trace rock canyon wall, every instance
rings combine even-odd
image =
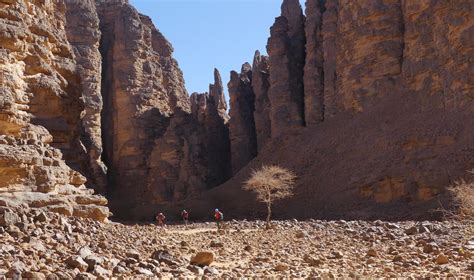
[[[67,39],[66,23],[64,19],[66,14],[66,6],[60,2],[38,1],[0,1],[0,80],[1,84],[0,105],[0,206],[47,208],[52,211],[64,214],[92,218],[103,222],[109,215],[105,197],[92,195],[93,191],[85,187],[86,178],[81,174],[88,155],[80,140],[81,115],[84,108],[84,103],[81,97],[81,70],[78,71],[73,48]]]
[[[24,202],[33,207],[45,207],[68,215],[89,216],[103,221],[109,215],[104,197],[92,194],[92,190],[107,197],[114,213],[121,218],[148,220],[158,207],[190,207],[197,213],[215,206],[223,207],[235,216],[258,214],[259,207],[253,196],[242,191],[241,185],[252,169],[266,163],[276,163],[292,169],[300,176],[295,196],[276,212],[281,217],[338,217],[361,218],[380,217],[386,213],[394,217],[415,217],[436,206],[448,184],[465,176],[465,171],[474,167],[474,87],[471,63],[474,53],[473,4],[467,0],[455,2],[395,0],[356,1],[342,0],[307,0],[305,13],[297,0],[283,0],[281,14],[270,29],[266,56],[256,52],[252,65],[245,63],[240,72],[232,71],[228,85],[230,98],[229,116],[220,73],[216,70],[208,93],[188,93],[171,45],[147,17],[139,13],[125,0],[69,0],[53,1],[0,0],[0,199],[9,205]]]
[[[187,95],[181,71],[172,56],[172,46],[154,26],[149,18],[140,14],[125,0],[107,1],[15,1],[0,1],[2,90],[1,101],[1,166],[0,177],[2,196],[16,203],[12,196],[21,197],[31,205],[59,208],[63,212],[84,208],[86,204],[95,204],[104,213],[102,219],[108,216],[105,197],[91,195],[93,190],[108,197],[110,201],[109,205],[119,217],[130,218],[152,214],[156,204],[190,197],[224,182],[231,174],[227,105],[219,72],[215,71],[215,82],[210,86],[210,93]],[[45,201],[44,196],[52,197],[52,201]]]
[[[273,25],[267,47],[269,58],[255,55],[253,71],[256,76],[237,91],[230,87],[231,105],[231,135],[246,131],[246,135],[256,136],[258,155],[253,161],[240,161],[237,168],[248,165],[240,173],[217,190],[207,194],[206,199],[240,214],[252,215],[252,211],[242,210],[257,208],[252,197],[242,192],[240,187],[253,168],[257,168],[263,163],[277,163],[293,169],[300,177],[295,197],[285,202],[277,215],[289,217],[295,215],[309,217],[380,217],[393,210],[389,215],[411,217],[430,216],[424,210],[439,207],[447,186],[456,180],[469,177],[466,171],[474,168],[474,132],[473,128],[474,98],[473,70],[469,63],[474,56],[473,40],[474,22],[471,18],[474,5],[469,1],[459,1],[455,3],[432,1],[381,1],[307,0],[304,16],[298,0],[284,0],[282,6],[282,12]],[[237,146],[239,158],[251,158],[255,153],[254,146],[243,145],[239,137],[231,137],[232,151]],[[248,101],[255,99],[255,110],[253,116],[235,106],[231,100],[239,100],[243,96],[248,96]],[[232,206],[234,199],[240,197],[239,202]],[[247,117],[238,119],[234,115]]]

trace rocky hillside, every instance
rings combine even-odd
[[[231,96],[230,125],[233,172],[238,174],[220,187],[205,194],[202,199],[185,205],[199,211],[216,206],[226,209],[230,215],[252,217],[259,208],[252,195],[244,192],[241,187],[252,169],[268,163],[279,164],[294,170],[300,176],[295,196],[276,207],[279,217],[366,218],[432,218],[428,211],[449,200],[444,194],[447,186],[460,179],[471,179],[466,171],[474,168],[474,85],[470,80],[474,73],[469,61],[474,57],[474,22],[468,19],[473,7],[471,1],[445,2],[374,1],[364,4],[353,1],[307,0],[305,16],[298,0],[284,0],[282,6],[282,12],[273,25],[267,47],[268,57],[256,53],[253,68],[244,63],[241,74],[232,73],[229,90]]]
[[[102,220],[109,216],[104,197],[92,195],[92,190],[107,197],[116,216],[129,219],[148,219],[159,208],[185,205],[203,213],[217,204],[235,216],[260,214],[253,196],[242,191],[241,186],[251,169],[266,163],[277,163],[292,169],[300,176],[296,196],[277,211],[277,215],[307,217],[421,217],[426,209],[437,207],[447,185],[465,176],[465,171],[474,167],[474,118],[472,70],[469,64],[474,51],[471,1],[445,2],[416,2],[379,0],[364,4],[342,0],[307,0],[305,14],[298,0],[284,0],[281,13],[270,30],[266,56],[256,53],[253,64],[245,63],[239,73],[232,71],[229,82],[230,106],[229,112],[224,96],[224,84],[217,69],[208,93],[188,93],[171,45],[147,17],[139,13],[125,0],[44,1],[0,0],[0,197],[5,204],[27,204],[33,207],[44,207],[68,215],[90,216]]]

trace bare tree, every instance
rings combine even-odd
[[[259,201],[266,203],[267,209],[266,228],[270,229],[270,221],[272,212],[271,209],[273,202],[293,195],[294,184],[296,179],[295,174],[289,170],[278,166],[270,165],[268,166],[263,166],[259,169],[253,171],[250,178],[246,182],[244,188],[245,190],[249,190],[255,192]]]

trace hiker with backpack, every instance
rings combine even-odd
[[[155,218],[158,224],[158,226],[163,227],[165,225],[165,221],[166,217],[163,213],[160,212]]]
[[[221,223],[222,223],[224,218],[223,213],[218,210],[220,209],[215,209],[214,215],[214,219],[215,219],[217,225],[217,229],[220,230],[221,228]]]
[[[189,214],[186,210],[184,210],[181,212],[181,216],[184,222],[185,226],[189,225],[188,224]]]

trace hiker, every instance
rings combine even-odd
[[[165,224],[165,220],[166,218],[164,214],[160,212],[155,218],[158,223],[158,227],[159,226],[163,227]]]
[[[221,224],[223,220],[224,216],[223,218],[223,213],[218,210],[220,209],[215,209],[214,216],[217,226],[217,229],[220,230],[221,228]]]
[[[188,224],[189,214],[186,210],[183,210],[181,213],[182,218],[185,224],[186,227]]]

